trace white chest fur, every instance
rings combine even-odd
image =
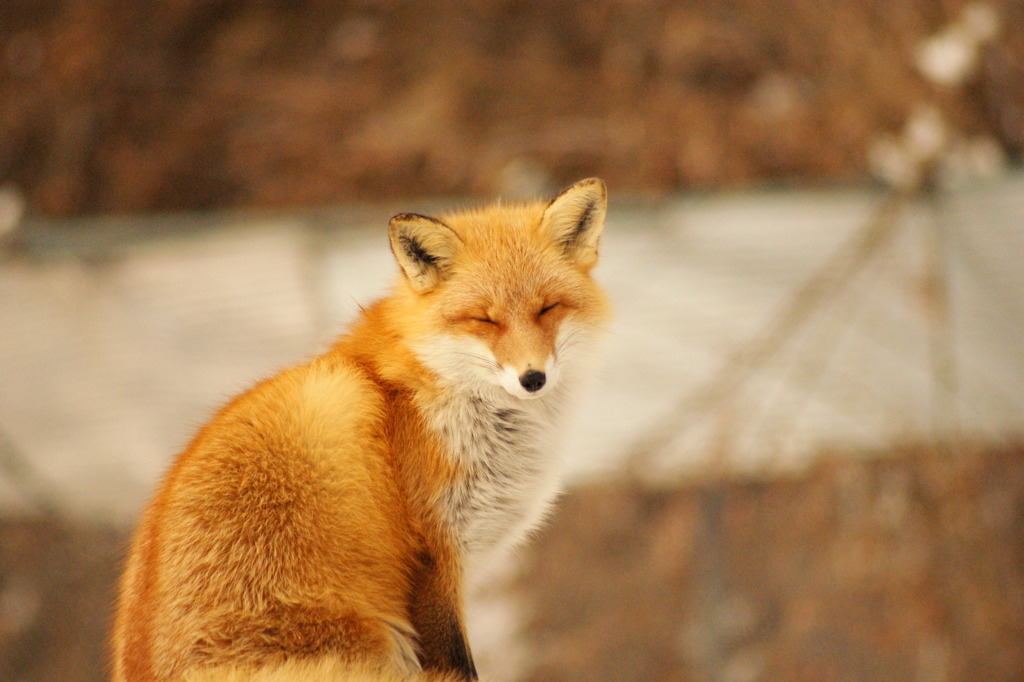
[[[463,474],[458,482],[438,502],[440,516],[450,525],[469,561],[475,562],[516,543],[541,521],[558,489],[560,467],[554,445],[554,407],[557,394],[543,400],[523,401],[503,397],[496,392],[488,396],[453,393],[429,413],[428,420],[446,446],[453,461]]]

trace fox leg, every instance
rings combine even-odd
[[[478,679],[461,616],[461,601],[458,586],[460,577],[444,571],[439,567],[456,565],[449,561],[442,561],[428,550],[419,554],[416,569],[413,576],[410,619],[419,639],[419,658],[424,671],[454,672],[462,679],[472,681]]]

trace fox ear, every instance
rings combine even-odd
[[[395,258],[414,290],[419,293],[426,292],[445,279],[452,259],[461,240],[451,228],[438,219],[417,214],[405,213],[394,216],[389,223],[389,235],[391,248]]]
[[[562,246],[566,255],[574,262],[584,268],[590,268],[596,263],[598,252],[598,244],[606,213],[606,187],[602,180],[595,178],[590,178],[578,182],[564,190],[550,202],[545,210],[541,223],[541,229],[549,234],[553,240]]]

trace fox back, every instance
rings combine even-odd
[[[461,617],[464,585],[481,564],[521,540],[542,519],[558,489],[558,463],[554,451],[561,416],[573,387],[590,373],[594,342],[607,315],[606,299],[591,277],[605,215],[605,188],[599,180],[585,180],[547,202],[495,206],[434,217],[403,213],[390,220],[389,239],[400,274],[390,295],[363,310],[350,329],[326,353],[260,383],[222,408],[178,457],[142,516],[121,583],[113,638],[115,681],[168,680],[215,670],[254,671],[307,660],[324,669],[346,666],[404,677],[422,670],[469,679],[477,677]]]

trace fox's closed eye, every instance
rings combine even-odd
[[[472,320],[479,322],[494,325],[499,324],[494,320],[487,317],[471,317]]]
[[[543,307],[538,313],[538,317],[542,316],[560,305],[558,302],[556,302]]]

